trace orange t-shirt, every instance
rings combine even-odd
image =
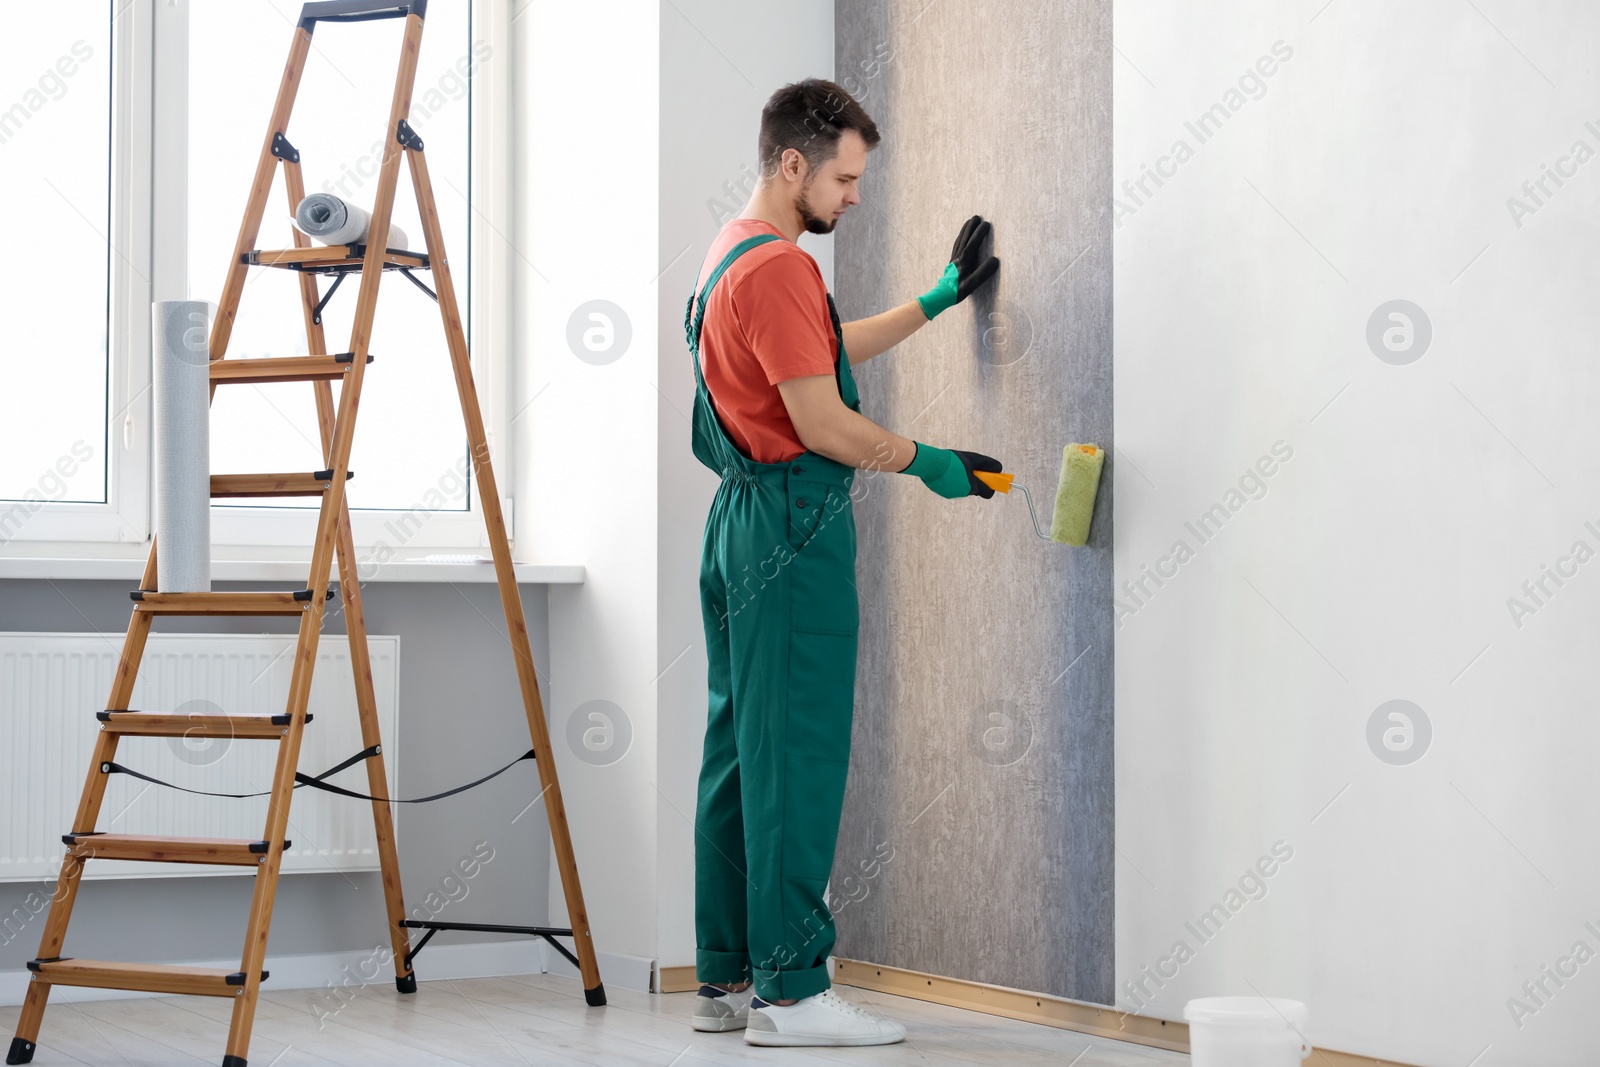
[[[701,372],[720,420],[737,449],[757,462],[774,463],[790,460],[806,451],[789,418],[776,384],[791,378],[835,373],[836,342],[827,305],[827,290],[815,260],[798,245],[782,237],[744,252],[726,271],[707,300],[700,341]],[[761,220],[736,218],[727,222],[712,243],[697,280],[697,294],[731,247],[754,235],[780,232]]]

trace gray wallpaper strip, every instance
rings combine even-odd
[[[1113,658],[1111,485],[1116,464],[1107,459],[1088,547],[1070,548],[1036,539],[1022,497],[947,501],[898,474],[864,476],[857,510],[862,628],[850,778],[832,888],[841,956],[1103,1003],[1113,1000]],[[1111,0],[957,2],[950,0],[838,0],[835,78],[862,101],[884,134],[862,179],[863,201],[836,230],[834,292],[844,320],[882,311],[927,289],[943,266],[960,223],[976,212],[994,221],[999,283],[948,312],[897,348],[856,368],[866,414],[890,428],[929,443],[993,454],[1050,508],[1064,444],[1075,440],[1112,446]]]

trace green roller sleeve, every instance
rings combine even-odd
[[[1087,542],[1105,452],[1095,446],[1074,443],[1065,446],[1050,534],[1051,540],[1080,547]]]

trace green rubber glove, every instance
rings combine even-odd
[[[999,472],[1003,469],[999,461],[979,453],[939,448],[915,441],[916,449],[913,461],[900,472],[918,477],[932,490],[940,496],[950,499],[976,495],[986,499],[994,495],[993,489],[971,473],[976,470]]]
[[[984,256],[981,251],[982,245],[992,230],[992,225],[976,214],[963,225],[952,249],[951,260],[946,266],[938,282],[929,291],[916,298],[929,321],[943,311],[967,298],[970,294],[990,280],[998,270],[1001,261],[992,256]]]

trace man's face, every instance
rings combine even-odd
[[[859,183],[867,160],[868,146],[856,130],[845,130],[841,136],[834,157],[805,175],[797,190],[795,206],[807,231],[818,234],[830,234],[839,219],[850,206],[860,202]]]

